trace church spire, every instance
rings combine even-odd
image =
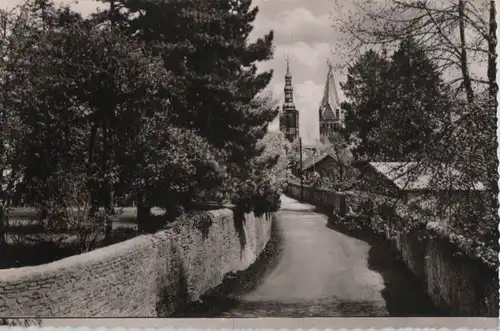
[[[295,107],[293,99],[293,95],[292,76],[290,70],[290,62],[288,57],[287,56],[286,61],[287,69],[285,77],[285,81],[284,92],[285,98],[283,106],[283,111],[295,111]]]
[[[337,91],[335,79],[333,72],[333,68],[330,62],[331,61],[327,61],[328,71],[326,81],[325,83],[323,96],[320,108],[320,111],[324,111],[319,115],[330,115],[325,113],[329,109],[334,112],[340,107],[340,102]],[[337,117],[338,114],[333,114]]]
[[[282,113],[280,117],[280,130],[284,133],[286,138],[290,141],[294,141],[299,133],[299,129],[298,125],[299,121],[299,114],[295,106],[293,99],[293,94],[292,77],[290,69],[290,61],[287,55],[286,60],[286,68],[284,92],[284,102],[282,108]]]
[[[290,63],[289,58],[290,57],[286,56],[286,69],[287,67],[285,78],[289,78],[291,79],[292,77],[290,71]]]
[[[339,100],[332,64],[327,60],[328,71],[324,88],[323,97],[319,109],[320,139],[325,142],[329,139],[327,138],[332,135],[336,128],[341,127],[340,110],[340,98]]]

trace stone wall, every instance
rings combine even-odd
[[[227,273],[246,269],[253,263],[266,246],[271,234],[272,214],[258,219],[251,214],[246,215],[244,220],[235,220],[230,209],[208,212],[212,222],[200,224],[199,220],[185,219],[174,224],[168,229],[152,235],[145,235],[84,254],[74,256],[40,266],[0,270],[0,317],[52,317],[56,316],[73,317],[165,317],[185,303],[196,300],[207,291],[220,284]]]
[[[409,269],[420,279],[435,304],[456,316],[470,316],[491,317],[498,316],[498,274],[496,269],[461,253],[459,249],[440,234],[427,229],[429,235],[423,237],[414,232],[402,234],[397,234],[394,240],[402,259]],[[321,205],[336,211],[340,208],[339,199],[340,193],[305,187],[303,191],[304,200],[310,203]],[[300,186],[292,183],[287,190],[287,194],[300,200]],[[376,220],[372,220],[371,227],[381,227]],[[379,233],[386,232],[379,229],[374,229]]]
[[[303,200],[310,203],[315,204],[320,204],[329,208],[331,207],[337,214],[344,214],[346,210],[346,195],[342,193],[336,192],[314,187],[303,185],[302,190],[299,184],[293,183],[289,183],[286,192],[291,196],[300,200],[301,196],[301,190],[302,192]]]
[[[461,253],[457,248],[440,235],[431,233],[431,236],[427,236],[423,239],[413,233],[398,236],[396,242],[405,264],[419,277],[433,301],[439,306],[449,311],[455,316],[470,316],[493,317],[498,316],[498,275],[497,271],[486,265]]]

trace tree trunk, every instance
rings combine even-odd
[[[0,204],[0,253],[4,250],[6,242],[6,238],[5,237],[6,233],[5,228],[7,224],[6,223],[8,222],[5,222],[6,216],[5,208],[4,208],[3,204]]]
[[[108,181],[106,181],[103,188],[104,194],[105,202],[104,206],[106,214],[106,222],[104,226],[104,231],[105,239],[107,242],[110,238],[112,230],[112,224],[116,217],[114,208],[113,197],[113,191],[111,185]]]
[[[90,178],[94,175],[93,172],[94,154],[95,144],[97,133],[97,123],[93,123],[91,130],[90,139],[88,149],[88,155],[87,178],[87,189],[89,194],[90,214],[89,216],[92,217],[94,216],[96,211],[95,198],[95,185],[94,180]]]
[[[495,106],[496,110],[497,99],[498,87],[496,79],[496,63],[497,55],[496,51],[497,41],[496,31],[497,27],[496,18],[496,11],[495,0],[491,0],[490,3],[489,29],[489,34],[488,47],[489,45],[488,54],[488,70],[489,92],[491,101]]]
[[[151,226],[150,222],[151,222],[150,218],[151,214],[151,206],[148,205],[145,198],[145,194],[141,194],[139,197],[137,204],[137,217],[138,233],[149,233],[150,231]]]
[[[494,117],[497,110],[498,102],[497,100],[498,86],[496,79],[496,75],[497,71],[496,66],[497,53],[496,52],[497,40],[496,31],[497,27],[496,18],[496,9],[495,0],[490,0],[489,29],[488,52],[488,70],[489,92],[489,101],[491,104],[489,108],[491,111],[490,115]],[[494,157],[488,170],[488,176],[490,179],[490,186],[493,192],[492,197],[494,209],[498,208],[498,204],[497,195],[499,190],[498,186],[498,182],[496,178],[497,169],[498,165],[498,161],[496,157]],[[496,142],[493,142],[493,154],[497,146]],[[496,121],[491,124],[496,130]]]
[[[472,104],[474,100],[474,95],[471,82],[468,65],[466,45],[465,34],[465,22],[464,24],[465,16],[465,5],[464,0],[459,0],[458,10],[459,14],[459,22],[460,42],[461,52],[460,56],[461,68],[465,91],[466,89],[467,100],[469,104]]]
[[[111,234],[112,228],[112,220],[114,217],[114,207],[112,195],[113,195],[113,191],[112,184],[109,178],[105,177],[107,178],[102,182],[100,189],[99,187],[101,202],[103,203],[104,207],[107,217],[104,226],[105,240],[108,240]],[[103,176],[109,175],[109,169],[108,165],[110,144],[109,141],[109,131],[107,119],[103,118],[102,122],[103,142],[102,154],[101,167],[101,172]]]

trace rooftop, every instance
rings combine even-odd
[[[373,169],[384,176],[395,184],[399,189],[409,191],[431,189],[431,188],[438,189],[469,190],[485,190],[484,184],[480,182],[470,183],[466,183],[466,179],[463,173],[451,167],[444,164],[438,164],[425,167],[416,162],[367,162]]]
[[[303,161],[303,170],[306,170],[310,168],[324,160],[329,157],[330,158],[336,161],[345,160],[351,160],[352,156],[351,152],[347,149],[342,149],[337,153],[330,148],[322,153],[318,155],[319,154],[315,154]]]

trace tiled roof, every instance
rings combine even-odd
[[[332,66],[329,63],[328,68],[327,79],[324,87],[324,91],[323,96],[320,107],[320,111],[319,115],[321,120],[325,120],[336,119],[336,114],[335,116],[334,110],[340,107],[340,100],[338,94]]]
[[[320,155],[314,155],[310,157],[303,161],[303,170],[306,170],[310,168],[314,165],[320,162],[330,155],[327,153]]]

